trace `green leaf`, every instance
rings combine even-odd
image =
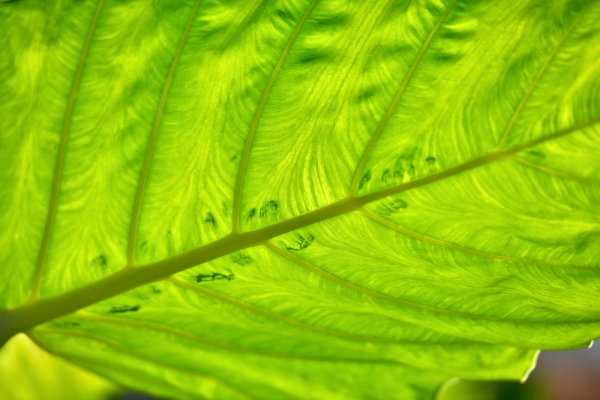
[[[539,349],[578,349],[600,336],[600,264],[600,4],[596,1],[376,1],[293,0],[281,1],[63,1],[23,0],[0,5],[0,207],[0,343],[22,331],[53,353],[126,386],[168,398],[431,398],[442,383],[453,377],[475,380],[524,379]]]

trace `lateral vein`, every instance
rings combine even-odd
[[[540,321],[518,320],[484,316],[464,313],[435,307],[400,299],[367,289],[331,274],[323,270],[318,267],[288,253],[268,241],[266,246],[282,256],[302,267],[311,271],[331,281],[355,291],[390,302],[431,312],[472,319],[525,324],[560,325],[566,322],[559,322],[553,323],[546,321]]]
[[[403,234],[428,243],[445,248],[469,254],[492,259],[517,263],[528,264],[560,268],[584,270],[592,270],[599,271],[600,268],[580,266],[566,264],[554,263],[504,256],[485,252],[468,248],[439,240],[431,237],[414,232],[399,226],[387,220],[364,208],[360,208],[360,212],[368,218],[386,227]]]
[[[94,315],[82,312],[78,312],[70,316],[74,319],[92,321],[113,325],[120,325],[166,333],[184,339],[227,350],[276,358],[293,359],[322,362],[346,362],[353,363],[360,362],[381,363],[380,359],[335,359],[272,352],[227,343],[200,336],[164,326],[149,322],[122,318],[113,318]],[[392,360],[385,361],[395,363],[398,361]],[[423,344],[418,342],[408,344]]]
[[[41,333],[50,334],[80,337],[87,340],[99,342],[120,352],[141,360],[159,365],[163,367],[181,372],[193,376],[202,378],[211,381],[232,391],[242,395],[247,398],[250,398],[247,394],[215,377],[207,374],[189,370],[165,363],[149,358],[113,341],[87,332],[75,331],[71,331],[62,329],[50,328],[35,328],[33,332],[41,334]],[[66,357],[71,357],[70,354]]]
[[[99,0],[83,47],[70,93],[64,118],[55,167],[50,199],[42,240],[39,251],[30,294],[28,302],[34,302],[38,300],[42,277],[46,261],[56,216],[62,177],[66,154],[66,147],[75,103],[86,60],[88,55],[94,33],[104,4],[104,0]]]
[[[392,102],[385,115],[371,139],[360,160],[352,180],[349,192],[350,196],[354,195],[361,175],[365,165],[376,143],[380,137],[396,108],[422,58],[433,38],[438,31],[442,24],[457,2],[459,0],[454,0],[448,7],[432,30],[423,44]]]
[[[349,333],[334,330],[310,324],[263,309],[207,289],[194,286],[178,278],[171,277],[166,280],[176,285],[181,287],[235,306],[246,310],[256,314],[304,329],[323,334],[341,337],[347,339],[376,342],[402,344],[413,344],[392,339],[363,335]]]
[[[147,183],[150,168],[163,113],[173,79],[176,70],[196,15],[202,0],[197,0],[189,18],[175,55],[170,67],[160,98],[150,135],[142,169],[140,175],[133,208],[128,240],[127,261],[127,266],[135,266],[135,248],[142,204]]]
[[[585,11],[591,3],[588,3],[579,13],[550,54],[548,58],[544,63],[531,83],[511,117],[503,133],[500,141],[497,147],[497,150],[501,150],[505,143],[512,128],[529,98],[543,75],[566,40],[577,24],[583,16]]]
[[[518,156],[514,156],[510,158],[512,160],[533,169],[552,175],[558,176],[566,179],[578,181],[584,183],[593,185],[600,186],[600,181],[598,181],[577,176],[559,171],[548,168],[528,161]]]
[[[161,381],[153,380],[144,375],[128,370],[124,369],[119,366],[83,356],[75,355],[62,351],[57,351],[48,347],[39,339],[38,339],[34,333],[30,331],[27,335],[35,344],[49,353],[61,357],[68,358],[76,363],[80,363],[92,365],[112,371],[115,371],[122,375],[133,377],[137,380],[144,381],[150,384],[155,384],[159,386],[165,387],[171,390],[175,390],[187,396],[191,396],[191,393],[173,385],[167,384]],[[194,397],[198,395],[193,392]]]
[[[281,69],[282,65],[305,22],[316,5],[319,0],[313,0],[309,7],[299,22],[287,43],[277,63],[274,68],[272,73],[259,102],[249,129],[242,155],[239,168],[234,195],[232,233],[239,233],[240,206],[244,179],[250,151],[254,136],[256,132],[261,115],[273,85]]]

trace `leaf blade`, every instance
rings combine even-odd
[[[30,328],[48,348],[134,387],[144,387],[134,377],[151,376],[153,392],[181,397],[295,397],[312,385],[320,397],[389,397],[390,387],[402,398],[426,398],[445,380],[456,375],[476,379],[522,378],[539,348],[573,348],[597,337],[595,241],[597,231],[595,170],[573,159],[561,160],[561,143],[568,143],[570,155],[584,154],[582,143],[596,143],[598,115],[593,90],[600,80],[594,69],[594,15],[600,11],[594,3],[556,1],[546,8],[531,0],[510,8],[490,1],[469,5],[455,2],[350,4],[298,1],[280,5],[245,2],[232,7],[208,1],[146,9],[134,1],[125,6],[109,2],[98,23],[76,102],[56,96],[73,114],[55,230],[40,300],[0,315],[4,336]],[[20,282],[20,290],[3,290],[1,297],[10,308],[20,304],[28,280],[3,267],[2,274]],[[101,357],[103,345],[124,356],[123,364],[107,364]],[[102,51],[109,53],[113,69],[125,58],[121,76],[103,65]],[[65,40],[47,46],[70,47],[82,36],[66,31]],[[549,89],[557,73],[575,65],[563,84]],[[540,103],[561,93],[568,99],[548,108]],[[141,267],[121,269],[136,250]],[[9,234],[4,237],[24,255],[27,247]],[[4,67],[13,87],[23,77]],[[494,151],[497,136],[507,143],[505,151]],[[25,105],[34,91],[16,96]],[[74,12],[57,2],[56,8],[71,16]],[[221,385],[204,379],[215,372]],[[5,195],[12,210],[18,197]],[[24,230],[8,215],[8,226]],[[347,196],[349,188],[358,188],[358,196]],[[65,315],[86,307],[86,314]],[[133,103],[135,112],[118,106]],[[529,35],[547,41],[522,40]],[[113,81],[112,93],[103,87]]]

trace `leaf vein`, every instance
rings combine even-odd
[[[305,22],[316,5],[319,0],[313,0],[288,41],[273,70],[269,80],[264,90],[256,110],[246,139],[238,172],[234,195],[232,233],[239,233],[239,228],[240,208],[242,192],[246,169],[253,140],[257,127],[268,97],[284,61],[288,54],[294,42]]]
[[[275,358],[292,359],[311,361],[324,362],[361,363],[365,362],[372,363],[399,363],[407,366],[407,364],[392,360],[368,359],[335,359],[280,353],[269,351],[265,351],[227,343],[203,337],[153,323],[142,321],[123,318],[113,318],[97,316],[82,312],[78,312],[70,316],[74,319],[92,321],[113,325],[120,325],[156,331],[168,334],[207,345],[233,351]],[[407,344],[416,344],[420,345],[423,343],[417,342],[411,342]]]
[[[148,142],[147,148],[137,188],[132,214],[128,239],[127,262],[127,267],[135,266],[135,248],[140,217],[142,204],[147,183],[150,168],[161,122],[163,113],[173,79],[176,70],[196,15],[202,0],[197,0],[188,21],[172,62],[164,85],[156,112],[152,128]]]
[[[541,143],[562,137],[600,122],[600,117],[535,140],[515,148],[492,153],[485,156],[434,174],[376,192],[356,197],[346,198],[321,208],[254,231],[232,234],[181,254],[137,268],[125,268],[120,271],[82,287],[54,297],[40,300],[34,304],[28,303],[0,316],[0,322],[5,328],[0,333],[0,344],[6,342],[14,333],[26,331],[41,323],[73,312],[94,303],[119,294],[137,287],[169,276],[189,268],[246,248],[261,245],[267,240],[285,233],[354,211],[367,204],[390,196],[435,182],[487,164],[506,159],[518,152]],[[579,321],[573,323],[590,323],[599,321]]]
[[[555,263],[510,257],[485,252],[468,248],[439,240],[434,238],[411,231],[397,225],[385,219],[366,209],[362,208],[360,212],[367,217],[372,220],[391,229],[403,234],[428,243],[445,248],[482,257],[516,263],[528,264],[569,269],[586,270],[599,271],[599,268]]]
[[[556,321],[558,322],[548,321],[520,320],[484,316],[464,313],[440,308],[426,305],[404,300],[367,289],[331,274],[312,264],[306,262],[288,253],[269,242],[265,245],[284,257],[309,270],[331,281],[356,291],[391,302],[410,307],[443,314],[465,318],[511,323],[545,325],[559,325],[568,324],[571,322]]]
[[[336,336],[348,339],[363,341],[403,344],[413,344],[413,342],[408,342],[385,338],[363,335],[349,333],[330,329],[310,324],[269,311],[212,291],[191,285],[177,278],[171,277],[166,280],[181,287],[218,300],[238,307],[259,315],[266,317],[291,325],[312,331],[328,335]]]
[[[59,143],[49,204],[42,240],[39,251],[34,274],[30,296],[28,302],[34,302],[38,300],[42,277],[56,217],[63,170],[66,156],[66,149],[73,111],[80,83],[94,33],[104,4],[104,0],[99,0],[82,51],[74,78],[65,113],[62,130]]]
[[[387,125],[411,79],[422,58],[433,38],[438,31],[442,24],[457,2],[459,0],[454,0],[448,7],[437,23],[427,37],[415,59],[385,115],[383,119],[380,123],[365,150],[360,160],[352,180],[349,192],[350,196],[354,195],[362,172],[375,145]]]
[[[584,183],[593,185],[600,186],[600,181],[598,181],[581,177],[555,170],[530,162],[518,156],[514,156],[509,159],[533,169],[552,175],[558,176],[566,179],[578,181]]]
[[[512,128],[520,114],[525,104],[533,92],[538,83],[560,49],[577,24],[583,16],[585,11],[591,3],[588,3],[579,13],[567,30],[553,49],[548,58],[544,63],[536,75],[512,115],[501,137],[501,139],[497,147],[497,150],[501,150],[505,143]]]
[[[220,379],[208,374],[189,370],[166,363],[160,362],[140,354],[111,340],[86,332],[81,332],[69,331],[61,329],[51,328],[38,328],[34,328],[34,332],[40,334],[68,336],[76,336],[84,339],[101,343],[115,350],[141,360],[159,365],[163,367],[193,376],[202,378],[211,381],[232,391],[242,395],[246,398],[251,398],[249,395],[234,387],[224,382]],[[65,357],[71,357],[70,353],[69,355],[62,355]]]
[[[199,396],[195,393],[191,393],[175,386],[161,381],[153,380],[144,375],[122,368],[114,364],[107,363],[94,359],[78,355],[76,356],[66,352],[54,350],[47,346],[31,332],[28,332],[27,335],[35,344],[49,353],[65,359],[73,360],[73,362],[79,364],[79,363],[92,365],[109,370],[115,371],[122,375],[133,377],[137,380],[143,381],[147,383],[154,384],[167,388],[171,390],[175,390],[182,394],[188,396],[192,395],[196,397]],[[106,378],[110,379],[110,377],[105,376]]]

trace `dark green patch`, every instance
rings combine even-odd
[[[50,326],[57,328],[65,328],[76,327],[80,326],[80,323],[79,322],[69,321],[56,321],[50,323]]]
[[[263,205],[263,207],[261,207],[259,215],[260,217],[264,217],[269,214],[274,214],[278,212],[279,207],[279,203],[274,200],[271,200]]]
[[[110,311],[108,312],[113,313],[118,313],[133,312],[137,312],[140,308],[141,307],[136,305],[136,306],[125,305],[123,306],[117,306],[111,307]]]
[[[94,264],[104,270],[105,269],[107,268],[107,259],[105,255],[100,255],[94,259],[93,262]]]
[[[363,176],[360,181],[359,183],[359,187],[357,188],[362,189],[363,187],[363,186],[371,180],[371,175],[370,171],[367,171]]]
[[[154,294],[160,294],[163,292],[160,289],[155,286],[150,286],[150,291]]]
[[[543,152],[535,150],[531,150],[526,153],[533,158],[539,159],[543,159],[545,158],[545,154]]]
[[[209,212],[206,217],[205,222],[214,226],[215,224],[216,226],[216,221],[212,213]]]
[[[306,248],[310,246],[315,239],[313,235],[309,234],[305,236],[301,235],[298,234],[297,237],[296,241],[297,245],[295,246],[286,246],[286,250],[291,250],[298,251]]]
[[[397,198],[391,198],[386,201],[382,202],[378,207],[381,214],[385,215],[389,215],[394,214],[403,209],[406,209],[408,206],[407,202],[401,199]]]
[[[381,178],[381,182],[385,184],[386,183],[387,183],[390,177],[390,171],[391,170],[387,169],[382,173]]]
[[[232,257],[232,261],[237,264],[240,265],[244,266],[245,265],[251,264],[253,261],[250,257],[244,254],[240,254]]]
[[[209,282],[219,280],[226,280],[230,281],[234,279],[235,275],[233,273],[227,274],[217,273],[213,273],[211,274],[200,274],[196,276],[196,281],[200,283],[205,282]]]

